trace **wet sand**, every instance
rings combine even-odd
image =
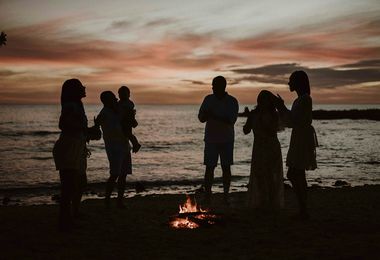
[[[57,230],[58,205],[22,206],[0,206],[0,259],[29,259],[34,258],[59,259],[118,259],[250,259],[254,258],[265,259],[314,259],[319,258],[370,259],[380,255],[380,185],[373,186],[332,188],[310,188],[309,196],[311,219],[307,221],[298,221],[292,218],[297,209],[294,195],[291,189],[286,189],[285,194],[286,208],[276,215],[251,210],[244,207],[245,193],[231,193],[231,207],[225,207],[219,193],[214,196],[212,210],[224,216],[224,223],[216,226],[199,228],[194,230],[173,230],[168,224],[170,217],[178,213],[178,206],[186,200],[186,195],[162,195],[130,198],[126,200],[126,209],[118,210],[113,202],[111,209],[105,210],[102,200],[88,200],[83,202],[82,208],[83,216],[77,221],[78,227],[71,232],[63,233]]]

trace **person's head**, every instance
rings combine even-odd
[[[85,88],[82,84],[78,79],[69,79],[64,82],[62,86],[61,97],[61,104],[69,102],[80,102],[82,98],[86,96]]]
[[[121,86],[118,91],[119,98],[122,100],[125,100],[130,98],[130,91],[128,87],[126,86]]]
[[[101,93],[100,97],[101,101],[105,107],[112,108],[114,108],[117,104],[117,99],[113,92],[109,91],[105,91]]]
[[[305,71],[294,71],[291,75],[288,83],[290,91],[296,91],[298,95],[309,94],[310,96],[310,86],[308,77]]]
[[[262,90],[259,94],[257,98],[257,109],[261,111],[275,111],[275,104],[276,96],[271,92],[266,90]]]
[[[212,89],[214,94],[219,97],[224,95],[225,94],[225,90],[227,85],[227,83],[226,79],[222,76],[218,76],[214,78],[212,82]]]

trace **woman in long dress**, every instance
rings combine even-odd
[[[292,128],[290,143],[286,161],[288,168],[287,176],[291,183],[296,194],[299,206],[299,217],[302,219],[308,219],[309,217],[307,209],[307,183],[305,173],[306,170],[313,170],[317,168],[316,157],[316,148],[318,144],[315,131],[312,125],[312,99],[310,95],[310,86],[307,74],[303,71],[295,71],[290,76],[288,85],[291,92],[296,91],[298,97],[293,103],[291,110],[287,109],[281,97],[279,95],[276,104],[276,106],[280,113],[281,119],[285,126]]]
[[[277,132],[279,129],[279,117],[275,107],[275,103],[276,97],[269,91],[264,90],[259,93],[257,100],[257,107],[250,112],[246,123],[243,128],[245,135],[252,131],[254,136],[254,141],[252,153],[251,168],[250,177],[248,187],[248,206],[253,208],[270,209],[278,209],[282,208],[284,204],[283,189],[283,171],[281,147],[277,137]]]

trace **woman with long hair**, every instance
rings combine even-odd
[[[257,100],[257,105],[255,109],[249,112],[247,121],[243,128],[244,133],[247,134],[252,130],[254,137],[254,141],[252,153],[251,168],[250,177],[248,187],[248,207],[257,208],[270,210],[274,210],[282,208],[284,204],[283,189],[283,169],[282,162],[281,147],[277,137],[277,132],[280,128],[279,117],[275,107],[276,97],[269,91],[264,90],[259,93]]]
[[[54,146],[53,152],[56,168],[59,172],[61,185],[60,208],[59,217],[59,226],[61,230],[66,230],[71,228],[73,223],[73,218],[79,214],[79,207],[83,190],[87,182],[86,174],[87,162],[87,151],[86,144],[88,128],[87,119],[83,105],[82,100],[86,95],[85,88],[78,79],[70,79],[65,81],[62,87],[61,98],[61,114],[59,120],[59,127],[61,131],[60,137],[56,142]]]
[[[277,108],[280,112],[281,118],[286,126],[292,128],[290,143],[286,161],[288,168],[287,177],[291,183],[296,194],[299,206],[299,213],[298,217],[301,219],[308,219],[309,217],[307,206],[307,183],[305,173],[306,170],[313,170],[317,168],[316,157],[316,148],[318,144],[315,131],[312,125],[312,99],[310,95],[310,87],[308,75],[303,71],[295,71],[290,76],[288,85],[291,92],[295,91],[298,97],[293,103],[291,110],[287,109],[282,99],[279,95],[276,104]]]

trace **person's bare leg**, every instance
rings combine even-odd
[[[230,165],[222,165],[222,174],[223,182],[224,196],[224,200],[227,204],[229,201],[229,195],[228,197],[230,187],[231,179],[231,169]]]
[[[206,202],[209,202],[211,198],[212,190],[212,185],[214,177],[214,171],[215,167],[213,166],[206,166],[205,175],[204,183],[205,191],[205,196]]]
[[[126,179],[127,175],[122,175],[124,176],[119,176],[118,181],[118,191],[117,204],[118,208],[125,208],[125,206],[123,202],[124,195],[126,184]]]
[[[297,175],[296,169],[295,169],[291,167],[288,168],[287,177],[290,182],[291,182],[294,193],[295,193],[299,208],[300,208],[301,203],[299,193],[299,186],[297,180],[297,178],[296,173]]]
[[[297,198],[299,209],[299,216],[303,219],[308,219],[309,217],[307,210],[307,184],[305,174],[305,170],[296,169],[290,167],[288,171],[288,172],[287,176],[290,181],[292,185]]]
[[[110,205],[110,199],[113,189],[115,185],[115,182],[118,176],[114,175],[111,175],[107,181],[106,185],[105,202],[106,207],[109,207]]]
[[[75,180],[75,188],[72,201],[72,209],[73,215],[74,217],[78,217],[81,215],[80,214],[79,210],[82,197],[84,191],[87,183],[86,172],[78,172],[77,177]]]
[[[307,183],[305,174],[305,170],[298,170],[297,175],[297,181],[299,197],[300,207],[300,216],[305,219],[308,219],[309,217],[307,207]]]
[[[74,217],[78,217],[80,213],[79,212],[80,205],[83,192],[83,188],[81,187],[77,188],[76,189],[73,196],[72,203],[72,209],[73,215]]]
[[[71,170],[60,170],[59,173],[60,174],[61,190],[59,213],[59,228],[63,231],[65,231],[71,228],[72,224],[71,202],[73,195],[74,176],[74,172]]]

